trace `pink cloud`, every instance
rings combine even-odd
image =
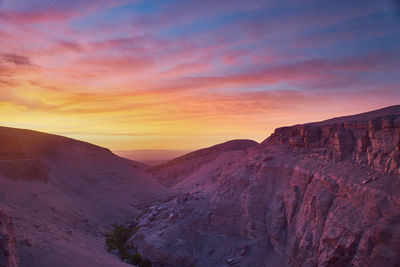
[[[226,64],[231,65],[238,65],[244,57],[250,54],[248,51],[229,51],[223,55],[223,60]]]
[[[70,19],[90,14],[101,9],[111,8],[127,2],[126,0],[120,0],[111,2],[104,0],[96,1],[92,0],[86,1],[77,1],[73,0],[69,1],[60,1],[56,3],[50,3],[46,1],[40,2],[34,5],[32,4],[22,2],[22,3],[13,2],[13,0],[6,0],[2,3],[3,7],[0,11],[0,20],[20,24],[36,23],[55,22],[59,22],[66,21]]]
[[[217,76],[194,76],[163,80],[161,85],[153,87],[152,91],[158,92],[167,91],[173,92],[189,90],[207,90],[215,88],[234,87],[243,87],[267,85],[276,85],[282,82],[303,85],[311,84],[323,81],[331,82],[343,77],[338,71],[342,71],[346,73],[347,78],[349,73],[363,71],[372,71],[385,66],[386,62],[385,58],[381,55],[365,55],[367,56],[341,59],[325,59],[304,61],[296,63],[273,66],[237,74],[229,74]],[[330,88],[334,88],[336,84],[332,83]],[[346,80],[349,82],[355,80]]]
[[[199,62],[195,62],[193,63],[186,63],[175,66],[170,69],[159,74],[160,79],[161,78],[176,77],[184,76],[192,74],[196,74],[211,70],[214,69],[212,65],[208,63]]]

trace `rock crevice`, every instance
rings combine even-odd
[[[14,230],[13,219],[8,215],[4,212],[0,210],[0,267],[18,267],[19,262],[16,250],[16,242]]]

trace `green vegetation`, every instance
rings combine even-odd
[[[140,264],[142,262],[142,258],[140,254],[139,253],[135,253],[131,258],[131,264],[136,265]]]
[[[149,261],[151,260],[149,260],[145,258],[146,259],[144,259],[140,262],[139,267],[152,267],[152,263]]]
[[[140,226],[132,227],[128,227],[125,225],[121,225],[119,226],[115,226],[114,230],[106,233],[106,245],[109,251],[117,250],[122,260],[126,262],[134,265],[138,265],[140,267],[151,267],[152,263],[147,259],[142,257],[137,251],[132,255],[129,252],[125,244],[131,237],[133,235],[139,230]]]

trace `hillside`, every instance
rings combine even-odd
[[[215,169],[229,161],[243,154],[248,149],[258,145],[257,142],[250,140],[232,140],[227,142],[210,147],[191,152],[162,164],[150,168],[149,171],[158,177],[161,182],[169,186],[175,186],[175,188],[181,187],[185,188],[202,183],[207,182],[207,180]]]
[[[8,215],[14,218],[18,254],[20,258],[20,266],[126,266],[118,257],[107,252],[104,245],[104,231],[112,226],[133,218],[161,198],[169,194],[168,189],[161,185],[145,172],[145,165],[118,157],[107,149],[72,139],[33,131],[0,127],[0,208],[7,210]]]

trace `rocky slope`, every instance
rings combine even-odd
[[[120,261],[118,257],[106,251],[104,232],[107,228],[135,217],[148,207],[169,194],[169,190],[145,172],[145,165],[118,157],[107,149],[68,138],[31,131],[0,127],[0,208],[5,208],[13,218],[16,231],[17,249],[20,260],[20,266],[85,266],[130,266]]]
[[[18,267],[18,256],[16,250],[16,242],[14,230],[13,219],[3,211],[0,211],[0,267]]]
[[[190,184],[182,194],[150,209],[137,223],[141,228],[126,244],[161,266],[268,266],[400,266],[400,175],[399,171],[400,129],[400,106],[394,106],[382,110],[310,124],[280,128],[259,146],[251,147],[239,156],[230,159],[208,171],[198,167],[190,176],[178,178],[182,184],[188,179],[196,179],[196,175],[207,173],[201,184]]]
[[[251,147],[259,145],[257,142],[250,140],[232,140],[227,142],[203,149],[198,150],[187,154],[151,168],[149,170],[152,174],[157,176],[160,181],[165,184],[170,186],[178,184],[184,180],[189,181],[192,183],[196,180],[197,182],[201,182],[199,178],[199,169],[212,170],[214,165],[216,166],[223,165],[223,160],[230,157],[234,157]]]

